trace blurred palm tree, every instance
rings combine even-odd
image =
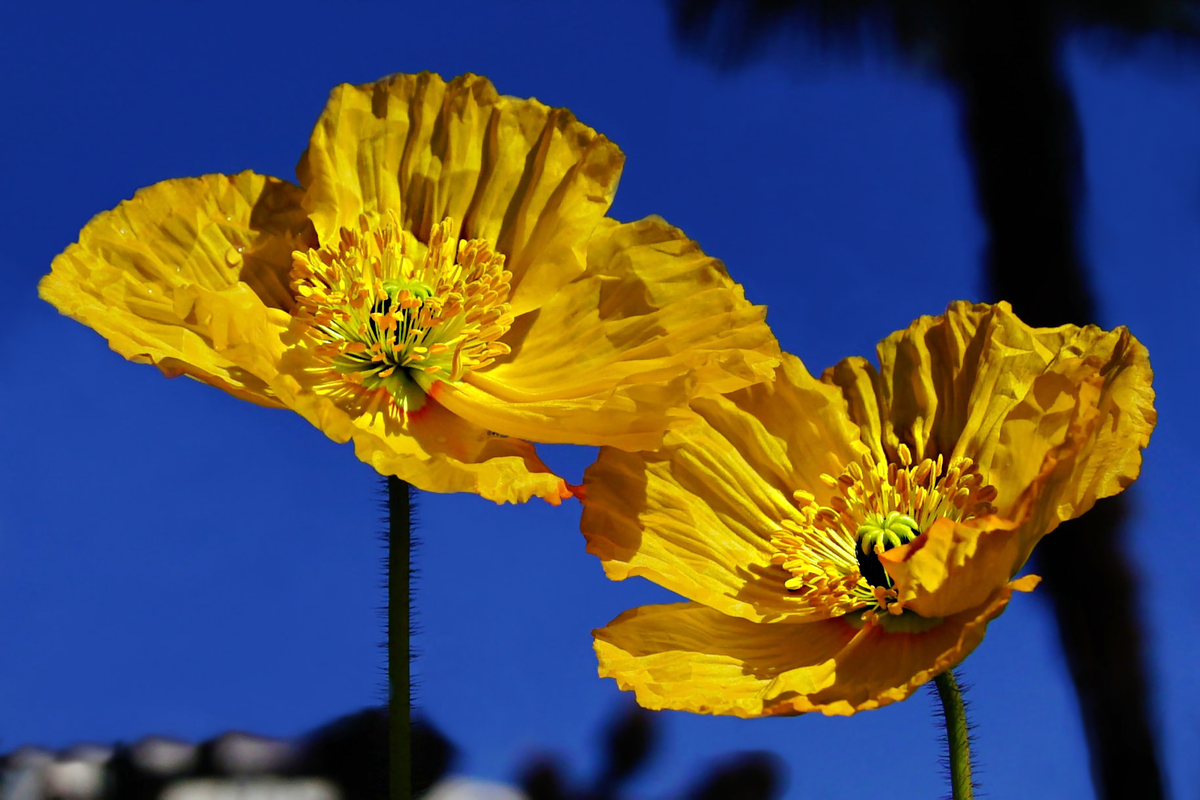
[[[1094,29],[1107,33],[1109,43],[1130,42],[1150,34],[1182,51],[1200,44],[1200,3],[1195,0],[669,0],[680,37],[730,67],[758,55],[773,36],[798,34],[828,49],[852,52],[879,45],[944,79],[960,99],[962,133],[974,176],[976,201],[987,226],[985,270],[994,297],[1009,300],[1024,321],[1039,326],[1093,322],[1098,317],[1078,236],[1079,211],[1084,188],[1080,123],[1061,65],[1063,42],[1071,31]],[[1136,616],[1136,584],[1122,552],[1121,523],[1128,493],[1099,503],[1093,513],[1066,524],[1039,546],[1038,557],[1083,715],[1097,792],[1102,798],[1159,798],[1163,793],[1149,708],[1141,633]]]

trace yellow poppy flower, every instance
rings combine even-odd
[[[1007,306],[954,303],[942,317],[923,317],[878,346],[879,371],[863,358],[847,358],[815,380],[795,357],[786,354],[774,382],[695,402],[692,425],[669,433],[658,453],[629,453],[606,449],[585,475],[582,531],[611,579],[643,576],[686,597],[691,602],[633,609],[594,633],[601,675],[614,678],[644,706],[749,717],[810,712],[845,715],[904,699],[920,684],[958,663],[981,642],[987,623],[1002,612],[1014,591],[1032,591],[1037,576],[1014,578],[1041,537],[1134,481],[1156,419],[1147,350],[1122,327],[1108,333],[1095,327],[1029,328]]]
[[[392,76],[364,86],[342,85],[333,91],[297,168],[300,186],[250,172],[164,181],[93,219],[40,283],[39,293],[62,312],[96,329],[126,358],[192,377],[259,404],[294,409],[338,442],[353,440],[357,456],[379,470],[431,491],[472,491],[498,502],[568,497],[567,485],[541,462],[529,441],[654,448],[666,429],[684,420],[690,397],[739,388],[771,377],[779,349],[764,321],[765,309],[748,304],[721,264],[660,218],[622,224],[606,217],[623,163],[621,150],[564,110],[497,94],[490,81],[470,74],[449,82],[428,73]]]

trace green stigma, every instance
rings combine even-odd
[[[401,291],[407,289],[414,297],[423,301],[433,296],[435,290],[423,282],[416,280],[385,279],[381,282],[388,301],[389,308]]]
[[[874,554],[877,544],[881,544],[885,551],[909,542],[916,538],[919,534],[918,524],[912,518],[897,511],[892,511],[885,517],[874,515],[857,528],[856,534],[863,555]]]
[[[920,534],[918,524],[909,516],[893,510],[886,517],[879,515],[870,515],[865,522],[858,527],[856,533],[859,546],[855,549],[860,572],[870,585],[886,588],[891,588],[892,581],[880,562],[876,552],[877,548],[886,551],[910,542]]]

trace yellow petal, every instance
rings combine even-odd
[[[957,302],[950,305],[942,316],[922,316],[906,329],[889,336],[878,345],[879,375],[857,376],[874,371],[862,360],[833,369],[828,377],[854,394],[850,404],[855,410],[871,406],[871,398],[862,394],[873,388],[877,394],[880,435],[885,451],[893,456],[900,441],[909,445],[916,460],[943,453],[947,457],[968,454],[977,460],[989,457],[1005,413],[1026,394],[1035,376],[1041,372],[1052,355],[1037,339],[1032,329],[1017,320],[1005,302],[994,306]],[[856,375],[853,385],[839,375]]]
[[[927,617],[947,617],[977,606],[1006,584],[1022,563],[1020,541],[1016,531],[1018,522],[991,516],[962,524],[945,518],[937,520],[925,533],[910,543],[890,550],[879,557],[895,584],[898,596],[905,608]]]
[[[883,423],[879,401],[880,389],[880,375],[872,364],[862,357],[853,356],[846,358],[826,370],[821,381],[840,388],[845,397],[850,419],[860,428],[863,442],[877,462],[885,463],[891,459],[884,449]]]
[[[1033,582],[1022,580],[998,590],[980,606],[945,619],[940,625],[920,633],[889,633],[875,624],[857,630],[843,619],[773,624],[756,623],[726,615],[696,603],[644,607],[630,610],[594,634],[600,677],[614,677],[621,689],[635,691],[638,703],[646,708],[753,717],[796,714],[817,711],[827,715],[848,715],[905,699],[920,685],[962,661],[981,642],[988,622],[1002,612],[1014,590],[1029,591]]]
[[[537,101],[499,96],[488,79],[466,74],[447,83],[435,74],[395,75],[361,86],[342,85],[333,90],[296,172],[306,189],[305,203],[323,243],[331,242],[339,227],[356,228],[359,213],[378,219],[390,210],[398,213],[405,228],[427,243],[431,226],[448,216],[456,221],[455,235],[489,240],[507,257],[507,268],[513,273],[513,306],[516,313],[526,312],[584,270],[586,239],[610,206],[624,158],[617,147],[562,109],[552,109]]]
[[[827,500],[830,491],[819,479],[820,473],[836,473],[860,452],[857,430],[848,420],[840,393],[812,378],[796,357],[784,354],[775,382],[753,386],[722,398],[699,399],[692,404],[697,416],[689,426],[668,433],[659,452],[628,453],[606,447],[584,477],[582,529],[590,552],[600,557],[608,576],[616,581],[638,574],[686,597],[746,619],[771,621],[812,615],[815,611],[783,585],[790,575],[769,561],[775,552],[769,543],[783,520],[801,519],[791,496],[799,488]]]
[[[1066,326],[1043,333],[1056,347],[1057,356],[1034,381],[1030,391],[1005,417],[988,471],[991,481],[1010,495],[1020,492],[1013,504],[1030,506],[1030,517],[1019,532],[1023,562],[1039,539],[1062,522],[1090,510],[1097,499],[1119,493],[1140,474],[1141,450],[1146,447],[1156,422],[1151,370],[1147,350],[1122,327],[1108,333],[1093,326],[1082,328]]]
[[[514,352],[492,367],[470,375],[464,384],[447,387],[442,401],[455,412],[490,429],[540,442],[610,445],[627,449],[655,449],[667,427],[681,418],[691,397],[729,392],[771,378],[779,357],[778,344],[764,321],[766,308],[749,304],[720,262],[706,255],[680,231],[655,217],[625,225],[607,219],[589,247],[587,273],[552,295],[536,312],[520,317],[505,340]]]
[[[355,455],[382,475],[393,475],[422,490],[436,492],[471,492],[498,503],[521,503],[536,495],[555,505],[571,495],[565,482],[542,463],[531,444],[519,439],[496,435],[447,411],[433,396],[427,399],[423,408],[406,418],[394,411],[387,389],[363,390],[331,376],[325,364],[315,362],[308,351],[299,347],[289,350],[281,360],[279,374],[271,386],[279,398],[336,442],[354,441]]]
[[[1026,549],[1061,521],[1083,513],[1099,498],[1117,493],[1135,479],[1156,418],[1153,403],[1152,377],[1146,349],[1122,327],[1108,333],[1094,326],[1041,329],[1022,324],[1006,302],[993,305],[952,302],[943,316],[918,318],[911,326],[888,337],[878,346],[879,372],[862,359],[848,359],[826,372],[822,379],[841,388],[868,444],[894,459],[898,443],[905,442],[918,460],[927,456],[970,457],[999,494],[994,503],[1002,516],[1016,519],[1015,507],[1044,492],[1022,537]]]
[[[266,386],[279,350],[278,335],[286,325],[286,276],[291,264],[291,251],[306,229],[299,188],[276,179],[246,172],[232,176],[217,175],[166,181],[138,191],[132,199],[92,219],[80,234],[80,240],[54,259],[50,273],[39,284],[39,294],[62,312],[88,325],[107,338],[113,349],[132,361],[156,364],[167,375],[186,374],[262,405],[279,406]]]

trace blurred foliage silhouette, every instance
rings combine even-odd
[[[1073,31],[1098,30],[1114,44],[1130,43],[1151,34],[1180,53],[1192,52],[1200,41],[1200,2],[1189,0],[905,0],[669,0],[679,38],[723,66],[733,67],[759,56],[789,35],[827,50],[850,54],[875,49],[893,54],[943,79],[959,99],[961,130],[973,174],[976,201],[988,229],[983,262],[992,296],[1009,301],[1023,320],[1038,327],[1099,321],[1079,240],[1079,217],[1084,188],[1081,127],[1061,62],[1063,41]],[[1092,514],[1065,524],[1039,546],[1037,569],[1043,576],[1081,708],[1097,793],[1102,798],[1162,798],[1163,790],[1150,714],[1142,638],[1136,612],[1136,582],[1123,554],[1121,527],[1129,493],[1099,502]]]
[[[7,800],[160,800],[164,798],[337,798],[341,800],[386,800],[389,796],[388,746],[389,732],[387,709],[373,706],[337,719],[294,741],[265,738],[234,731],[195,745],[161,737],[148,737],[132,744],[79,746],[57,753],[26,747],[0,757],[0,798]],[[659,716],[630,704],[616,716],[601,738],[601,769],[593,786],[573,787],[553,760],[543,757],[523,766],[521,782],[529,800],[621,800],[627,784],[650,763],[660,741]],[[733,755],[673,797],[683,800],[774,800],[783,794],[779,759],[768,753],[750,752]],[[422,797],[450,775],[459,751],[434,725],[418,718],[412,728],[414,797]]]
[[[234,731],[195,745],[162,737],[148,737],[132,744],[119,744],[114,747],[84,746],[57,753],[26,747],[0,757],[0,797],[15,800],[159,800],[164,797],[336,797],[342,800],[388,800],[388,716],[384,708],[368,708],[339,718],[294,741],[265,738]],[[414,791],[418,797],[447,775],[457,754],[454,745],[429,722],[417,719],[412,729]]]
[[[631,704],[615,717],[603,736],[604,750],[601,771],[592,787],[576,787],[565,777],[563,768],[551,757],[539,757],[524,767],[519,783],[530,800],[620,800],[627,795],[623,787],[651,762],[658,745],[660,716]],[[782,796],[783,788],[780,763],[774,755],[761,752],[747,752],[733,755],[715,766],[692,786],[673,796],[686,800],[770,800]]]

